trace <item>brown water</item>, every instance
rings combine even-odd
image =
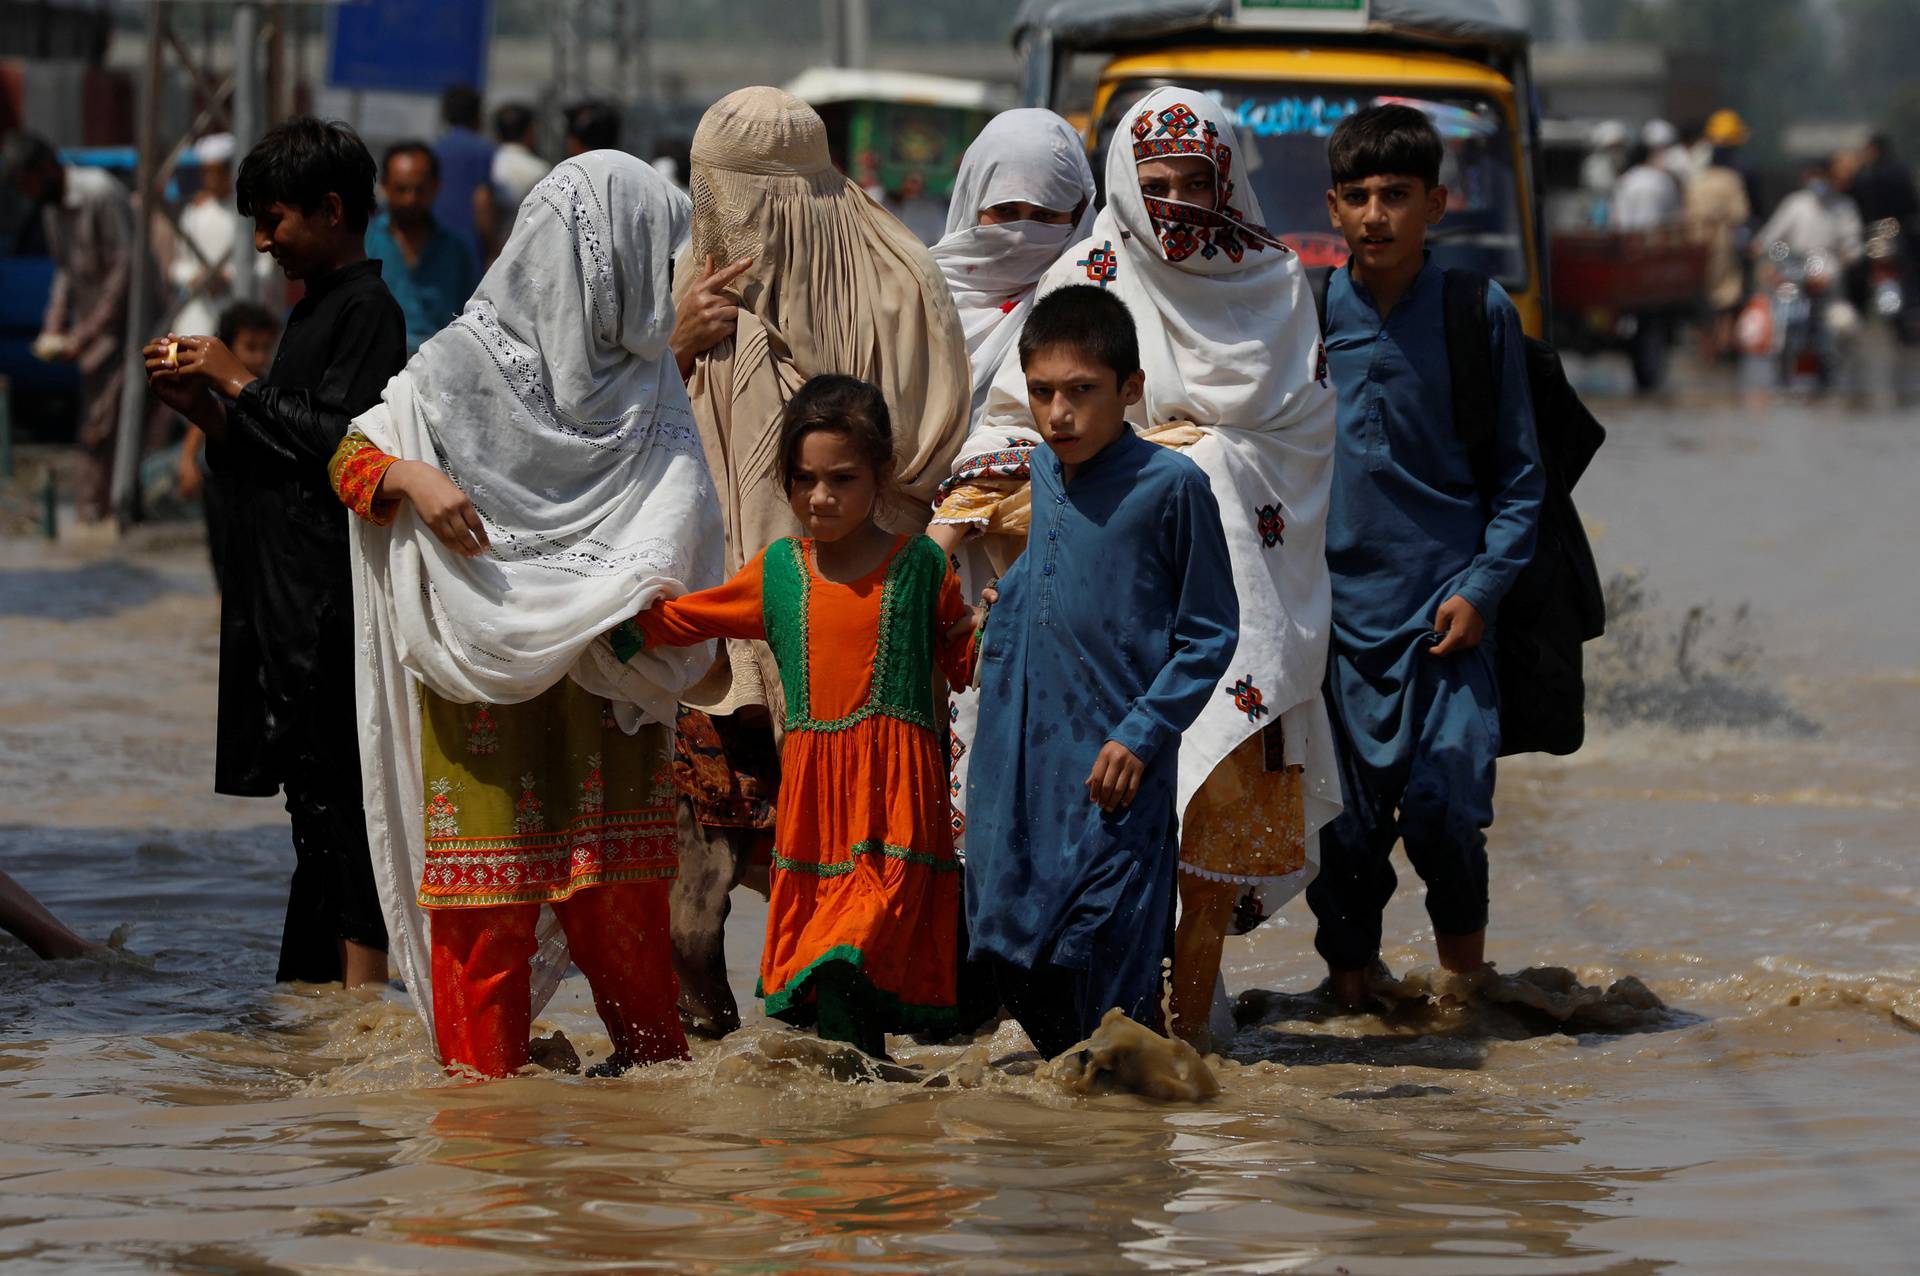
[[[544,1077],[452,1086],[429,1063],[414,1018],[395,998],[270,988],[289,848],[277,806],[210,797],[213,606],[198,552],[187,546],[85,554],[0,544],[0,863],[89,934],[123,928],[131,957],[44,965],[0,939],[0,1252],[11,1270],[396,1271],[994,1272],[1156,1270],[1469,1273],[1910,1271],[1920,1266],[1920,1151],[1911,1116],[1920,1084],[1920,592],[1914,585],[1920,420],[1688,405],[1663,412],[1612,406],[1613,441],[1581,492],[1607,566],[1639,572],[1595,694],[1618,715],[1576,760],[1522,760],[1503,768],[1491,954],[1504,971],[1565,966],[1595,990],[1634,975],[1667,1009],[1623,983],[1608,1000],[1542,976],[1349,1020],[1323,1014],[1303,903],[1227,952],[1231,985],[1259,989],[1209,1102],[1158,1104],[1123,1093],[1083,1097],[1004,1059],[1026,1045],[1013,1028],[978,1047],[899,1050],[944,1075],[944,1086],[838,1082],[762,1024],[679,1065],[609,1081]],[[1431,960],[1417,890],[1403,890],[1389,918],[1389,963],[1402,974]],[[606,1047],[577,978],[544,1018],[590,1051]],[[743,899],[733,950],[742,993],[749,989],[758,911]],[[1416,971],[1400,992],[1449,990]]]

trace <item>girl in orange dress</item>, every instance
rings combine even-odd
[[[718,637],[767,640],[774,654],[787,702],[769,917],[758,991],[768,1014],[883,1058],[888,1031],[938,1031],[953,1021],[960,870],[953,848],[943,714],[936,713],[935,666],[955,688],[970,682],[976,619],[942,550],[923,535],[893,535],[874,523],[875,507],[894,469],[889,411],[878,388],[850,376],[818,376],[807,382],[788,404],[780,423],[780,458],[789,500],[808,537],[776,540],[723,586],[656,603],[613,634],[615,651],[624,658],[648,646],[680,646]]]

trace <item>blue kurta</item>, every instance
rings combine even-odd
[[[1487,307],[1499,413],[1493,431],[1490,498],[1483,495],[1455,427],[1444,321],[1443,272],[1429,262],[1385,320],[1348,270],[1335,271],[1328,290],[1327,356],[1338,397],[1338,421],[1327,542],[1334,608],[1327,689],[1341,752],[1346,808],[1322,835],[1322,868],[1307,897],[1320,923],[1315,945],[1335,970],[1363,969],[1379,954],[1382,912],[1396,885],[1388,855],[1397,839],[1427,886],[1427,909],[1438,934],[1469,935],[1486,925],[1487,869],[1484,829],[1492,822],[1495,764],[1499,750],[1498,689],[1493,660],[1499,605],[1532,554],[1544,490],[1517,314],[1499,285],[1489,286]],[[1440,660],[1431,655],[1436,611],[1458,593],[1488,622],[1482,645]]]
[[[1028,547],[1002,580],[980,654],[981,707],[968,786],[967,911],[975,958],[991,956],[1031,969],[1044,963],[1084,972],[1079,1010],[1087,1032],[1112,1005],[1143,1022],[1156,1022],[1162,959],[1170,937],[1178,841],[1174,801],[1179,739],[1225,675],[1237,641],[1238,603],[1218,508],[1205,476],[1190,460],[1127,432],[1065,481],[1059,461],[1047,448],[1034,449],[1031,484],[1033,513]],[[1108,740],[1119,741],[1146,763],[1140,790],[1130,807],[1107,814],[1091,801],[1084,783]]]
[[[1429,262],[1385,320],[1348,270],[1335,270],[1328,289],[1327,357],[1338,398],[1337,439],[1327,538],[1332,587],[1334,691],[1355,749],[1369,770],[1404,771],[1429,713],[1492,713],[1496,708],[1490,644],[1440,662],[1428,656],[1435,615],[1443,601],[1459,593],[1487,620],[1491,641],[1500,603],[1532,555],[1544,491],[1517,312],[1497,283],[1488,288],[1488,313],[1499,410],[1493,436],[1493,506],[1483,502],[1467,452],[1454,428],[1443,310],[1443,270]],[[1497,727],[1489,744],[1497,755]]]

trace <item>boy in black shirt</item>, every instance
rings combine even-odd
[[[223,604],[216,791],[267,797],[284,788],[297,856],[277,979],[358,984],[386,979],[386,936],[365,831],[356,730],[347,521],[328,482],[328,463],[353,418],[372,407],[407,360],[403,316],[364,250],[364,231],[374,207],[374,161],[358,137],[341,123],[291,119],[261,139],[240,166],[236,188],[238,211],[255,219],[255,249],[270,253],[288,278],[305,283],[268,375],[257,378],[218,338],[170,336],[146,346],[146,364],[155,394],[207,433],[209,465],[227,477],[234,498]]]

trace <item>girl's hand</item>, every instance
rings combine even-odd
[[[399,459],[383,475],[377,495],[384,498],[404,498],[412,504],[416,513],[447,548],[468,558],[489,552],[490,544],[483,523],[468,497],[440,470],[422,462]]]
[[[1086,782],[1090,799],[1105,811],[1110,812],[1128,807],[1137,795],[1144,772],[1144,763],[1130,750],[1116,741],[1109,740],[1103,746]]]
[[[967,613],[954,622],[943,636],[942,643],[950,643],[960,640],[979,630],[986,623],[987,609],[983,607],[969,607]]]

